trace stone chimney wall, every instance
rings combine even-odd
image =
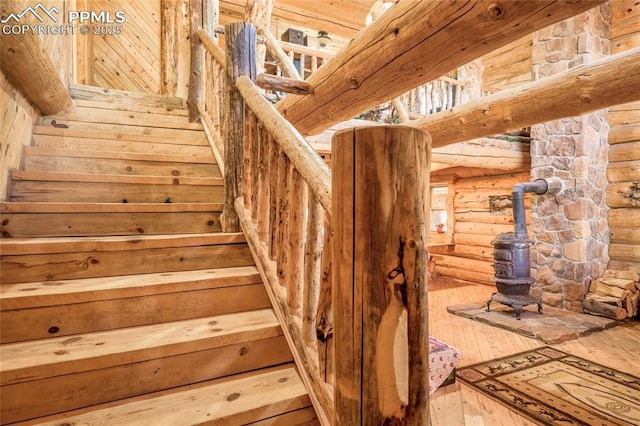
[[[532,179],[556,177],[563,181],[565,190],[557,195],[533,196],[530,237],[535,241],[532,252],[532,266],[536,282],[531,291],[533,295],[542,294],[543,304],[582,313],[582,302],[591,280],[602,276],[609,260],[608,253],[609,233],[606,198],[609,125],[606,119],[606,109],[592,113],[532,126],[531,161]],[[607,4],[534,33],[532,51],[534,81],[595,60],[610,53],[609,26],[611,7]]]

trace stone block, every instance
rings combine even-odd
[[[588,174],[588,169],[590,162],[587,157],[582,156],[580,157],[575,157],[571,165],[571,172],[573,176],[580,177],[586,177]]]
[[[555,37],[566,37],[572,34],[572,28],[569,21],[565,20],[557,23],[553,25],[552,35]]]
[[[580,262],[586,262],[588,259],[588,250],[587,248],[588,244],[588,240],[583,239],[579,239],[572,242],[566,243],[564,247],[564,253],[566,258],[573,261]]]
[[[559,206],[555,198],[556,197],[551,197],[543,195],[540,201],[536,207],[535,211],[537,215],[542,216],[548,216],[559,212]]]
[[[579,239],[583,239],[590,238],[592,235],[591,227],[591,223],[587,221],[572,221],[573,230],[575,238]]]
[[[553,36],[553,25],[552,25],[537,31],[535,34],[535,40],[538,41],[545,41],[550,40]]]
[[[561,243],[564,243],[572,241],[576,238],[575,237],[573,229],[566,229],[558,232],[558,237]]]
[[[590,45],[592,44],[591,39],[586,33],[582,33],[578,35],[577,49],[577,53],[579,54],[583,54],[589,52],[591,49]]]
[[[573,161],[573,159],[569,157],[554,157],[551,166],[558,170],[563,170],[567,171],[571,170],[571,166]]]
[[[548,257],[551,253],[553,248],[553,244],[539,241],[534,244],[534,249],[538,251],[540,253]]]
[[[556,50],[548,53],[545,58],[548,63],[556,63],[563,59],[563,51]]]
[[[544,123],[544,127],[548,135],[560,135],[564,134],[564,124],[562,120],[555,120],[548,122]]]
[[[584,313],[583,304],[582,306],[582,301],[565,301],[565,309],[569,311],[580,313]]]
[[[575,137],[571,136],[561,135],[556,135],[549,138],[550,145],[548,150],[547,155],[558,156],[574,156],[576,147],[575,144]]]
[[[578,52],[578,39],[577,35],[572,37],[569,37],[562,39],[562,43],[563,59],[567,60],[572,59],[577,56]]]
[[[565,301],[580,302],[582,301],[587,290],[586,285],[578,282],[568,281],[570,280],[565,280],[564,285],[564,291]]]
[[[591,220],[599,216],[597,207],[594,202],[590,199],[586,198],[580,198],[573,202],[563,206],[563,211],[566,218],[570,220]]]
[[[563,296],[560,294],[548,293],[544,291],[542,293],[542,299],[543,305],[549,306],[557,308],[562,308],[563,306]]]
[[[565,218],[564,214],[558,213],[545,218],[545,223],[549,231],[560,231],[569,228],[570,226],[569,222]]]

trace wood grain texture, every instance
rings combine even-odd
[[[468,62],[546,26],[578,14],[602,3],[602,1],[591,1],[567,3],[550,1],[498,3],[484,0],[462,4],[455,2],[400,2],[355,37],[347,47],[339,52],[333,60],[320,68],[308,80],[314,87],[314,97],[288,96],[277,104],[278,109],[303,135],[316,134],[336,123],[352,117],[384,100],[392,99],[419,85],[439,77]]]
[[[404,424],[426,424],[428,416],[427,392],[427,343],[426,216],[430,141],[428,135],[403,127],[369,127],[339,132],[334,137],[334,155],[333,216],[335,220],[334,261],[335,273],[333,282],[336,347],[336,412],[340,424],[382,424],[389,421]]]
[[[60,76],[60,69],[45,48],[45,44],[38,34],[27,30],[24,34],[15,34],[2,31],[0,38],[2,46],[0,53],[0,65],[4,74],[20,92],[24,96],[44,114],[50,114],[55,113],[71,106],[72,102],[67,86]],[[12,13],[19,14],[24,8],[24,3],[13,0],[6,0],[0,6],[0,13],[1,17],[7,17]],[[33,16],[28,15],[24,17],[23,25],[39,25]]]

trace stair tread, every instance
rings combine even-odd
[[[199,424],[227,425],[232,424],[246,424],[263,420],[309,406],[311,401],[292,363],[277,367],[267,368],[206,382],[119,401],[33,421],[28,424],[84,424],[135,425],[170,425],[175,426]]]
[[[99,129],[100,126],[96,125],[96,129],[60,128],[49,126],[33,126],[33,133],[34,144],[39,146],[39,139],[44,139],[61,138],[67,140],[83,140],[83,139],[99,141],[137,142],[161,144],[196,146],[210,146],[203,131],[182,131],[178,134],[174,133],[170,134],[162,133],[157,129],[150,129],[146,132],[128,132],[124,129],[120,128],[116,129],[106,126],[101,126],[108,128]]]
[[[167,155],[148,153],[111,151],[63,148],[45,147],[32,146],[23,148],[26,155],[57,156],[84,158],[107,159],[133,160],[140,161],[178,163],[217,164],[212,154],[210,157],[199,157],[188,155]]]
[[[130,102],[124,103],[117,103],[98,100],[78,99],[74,100],[76,106],[82,107],[113,110],[122,111],[130,111],[152,113],[165,114],[188,117],[188,110],[185,108],[178,108],[169,106],[163,107],[142,105]]]
[[[182,271],[79,279],[7,284],[0,287],[0,312],[15,309],[28,309],[38,307],[77,303],[82,303],[121,298],[136,297],[205,289],[238,286],[262,282],[256,266],[244,266],[188,271]]]
[[[20,238],[0,239],[0,251],[3,256],[14,255],[76,252],[91,251],[114,251],[148,249],[152,248],[185,247],[207,245],[246,243],[244,233],[237,233],[176,234],[170,235],[146,235],[91,237],[58,237],[36,238]]]
[[[0,203],[0,213],[4,214],[19,213],[80,213],[121,213],[144,212],[156,212],[160,213],[175,212],[216,212],[221,211],[223,207],[223,203],[89,203],[67,202],[18,202],[4,201]]]
[[[146,93],[133,92],[122,90],[104,88],[93,86],[71,83],[69,89],[72,98],[76,100],[89,100],[113,103],[118,105],[129,104],[146,105],[156,107],[185,108],[185,103],[183,99],[179,97]]]
[[[34,131],[38,129],[38,134],[43,134],[39,131],[46,132],[47,129],[55,128],[62,131],[63,136],[70,131],[77,130],[96,135],[104,133],[115,133],[129,135],[141,135],[146,136],[146,140],[152,140],[157,136],[164,136],[179,137],[193,139],[206,140],[201,127],[197,128],[152,127],[144,125],[125,124],[115,123],[99,123],[70,120],[63,120],[47,118],[43,118],[39,126],[34,126]],[[52,133],[43,133],[47,135]]]
[[[106,368],[117,365],[128,364],[156,358],[163,358],[179,354],[234,344],[240,342],[277,336],[282,334],[279,324],[271,308],[258,310],[164,323],[132,327],[77,335],[7,344],[0,346],[0,384],[4,385],[35,380],[48,377]]]
[[[179,129],[202,130],[202,123],[189,122],[188,117],[156,112],[151,113],[136,111],[125,111],[113,109],[105,109],[76,106],[71,110],[43,117],[41,122],[45,123],[49,120],[55,120],[59,124],[66,124],[70,122],[100,123],[148,127]]]
[[[23,170],[11,170],[11,179],[15,180],[69,182],[114,183],[158,184],[171,185],[185,184],[192,185],[223,185],[223,179],[211,177],[174,177],[162,176],[140,175],[126,175],[83,173],[24,171]]]

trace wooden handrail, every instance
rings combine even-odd
[[[300,173],[322,205],[326,212],[331,212],[331,174],[328,166],[317,153],[291,124],[279,114],[272,104],[262,96],[255,84],[248,77],[239,77],[236,81],[236,86],[242,95],[246,103],[261,122],[277,141],[279,145],[289,158],[293,165]]]
[[[202,42],[203,46],[206,50],[221,67],[226,66],[225,52],[213,39],[204,29],[199,29],[196,34]]]
[[[259,25],[257,28],[259,34],[264,37],[267,47],[270,52],[277,60],[286,77],[299,80],[303,80],[300,74],[291,61],[283,49],[281,45],[269,30]]]
[[[331,59],[334,55],[330,52],[312,48],[307,46],[291,43],[282,41],[278,43],[282,46],[283,50],[297,54],[303,54],[309,56],[313,56],[324,59]]]

